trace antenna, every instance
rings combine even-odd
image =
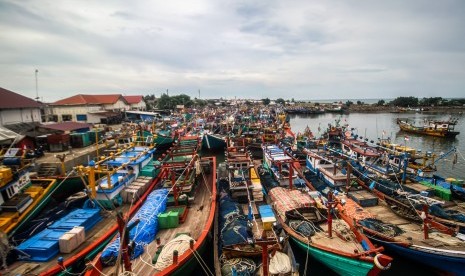
[[[36,92],[36,101],[39,101],[40,97],[39,99],[38,90],[38,71],[39,73],[38,69],[35,69],[35,76]]]

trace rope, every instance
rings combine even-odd
[[[465,158],[459,150],[460,149],[456,149],[456,151],[461,157],[465,162]]]
[[[308,260],[309,252],[310,242],[310,238],[307,237],[307,244],[306,255],[305,266],[303,275],[307,275]]]
[[[215,275],[208,267],[208,266],[201,256],[196,250],[190,249],[194,256],[197,260],[201,266],[204,271],[206,275],[210,275],[214,276]]]
[[[106,276],[111,276],[109,275],[108,275],[99,270],[98,268],[91,263],[89,263],[93,268],[94,269],[101,275]]]
[[[176,238],[170,241],[165,245],[160,253],[160,254],[155,265],[155,269],[161,271],[172,264],[173,260],[173,251],[176,250],[178,251],[178,256],[181,256],[184,252],[188,250],[190,245],[189,244],[192,239],[192,238],[186,235],[181,235]]]

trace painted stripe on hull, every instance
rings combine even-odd
[[[371,263],[353,259],[338,255],[325,251],[316,248],[308,245],[298,240],[291,236],[291,240],[297,244],[299,248],[304,251],[308,251],[311,256],[327,266],[340,275],[367,275],[374,265]]]

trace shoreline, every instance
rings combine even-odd
[[[414,113],[423,113],[427,114],[429,113],[433,114],[436,113],[445,112],[449,114],[457,114],[459,115],[465,113],[465,107],[456,107],[458,106],[450,107],[430,107],[426,110],[407,110],[389,106],[369,106],[365,105],[361,106],[355,105],[351,105],[347,110],[347,112],[352,113],[395,113],[402,114],[407,113],[405,114]]]

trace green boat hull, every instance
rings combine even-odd
[[[372,268],[373,268],[374,264],[353,259],[342,256],[313,247],[306,244],[291,236],[291,240],[301,249],[309,254],[315,259],[319,261],[340,275],[352,275],[356,276],[363,275],[367,275]]]
[[[85,185],[83,183],[81,178],[77,176],[71,176],[67,178],[59,178],[61,177],[56,178],[57,183],[60,184],[60,185],[56,191],[54,192],[52,196],[56,202],[62,202],[68,197],[71,195],[84,190],[85,189]]]

